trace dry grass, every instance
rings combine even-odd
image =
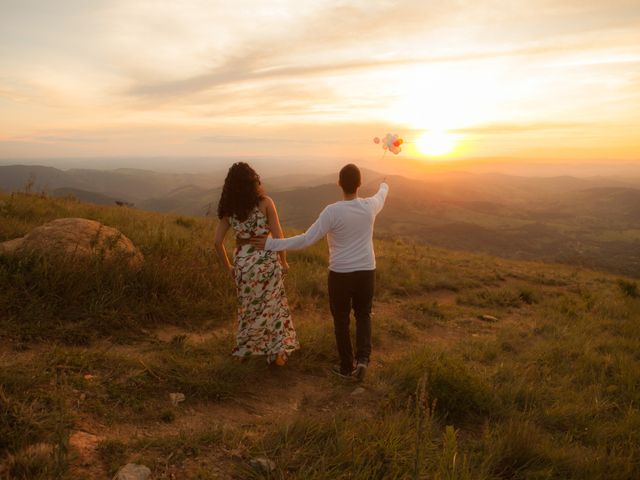
[[[105,478],[126,461],[140,461],[153,468],[154,478],[190,478],[369,479],[627,479],[640,477],[640,409],[640,302],[635,281],[563,266],[516,262],[392,241],[376,241],[379,256],[377,310],[374,320],[374,362],[362,393],[332,377],[327,371],[336,354],[326,302],[326,247],[320,244],[305,252],[292,253],[287,288],[302,347],[285,370],[276,371],[258,360],[238,365],[227,354],[233,342],[234,289],[218,266],[210,249],[215,221],[80,204],[71,200],[18,195],[0,197],[0,240],[11,239],[52,218],[72,216],[91,218],[118,228],[144,251],[146,264],[138,273],[92,261],[82,264],[36,257],[24,259],[0,258],[0,478],[83,478],[68,439],[72,431],[85,428],[104,436],[86,478]],[[252,468],[249,459],[261,455],[276,462],[274,472]],[[188,400],[176,408],[167,401],[169,392],[183,392]],[[498,322],[487,323],[477,318],[482,314],[497,316]]]

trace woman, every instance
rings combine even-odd
[[[271,234],[276,238],[282,238],[283,234],[274,202],[264,194],[258,174],[246,163],[241,162],[233,164],[227,174],[218,206],[219,221],[215,235],[215,249],[222,263],[234,280],[237,288],[238,302],[238,322],[237,343],[232,354],[243,359],[251,355],[265,355],[269,363],[274,362],[280,366],[284,365],[290,353],[299,348],[289,309],[282,276],[289,270],[285,252],[278,253],[257,249],[247,244],[236,246],[234,264],[230,263],[223,242],[229,229],[233,229],[238,239]]]

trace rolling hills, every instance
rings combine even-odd
[[[391,190],[386,208],[377,220],[377,232],[389,238],[405,238],[429,244],[520,259],[560,262],[590,267],[640,277],[640,180],[633,178],[595,176],[581,178],[564,175],[552,177],[521,177],[505,174],[450,172],[419,179],[391,175],[387,177]],[[75,188],[79,199],[105,204],[110,199],[130,202],[144,210],[203,216],[214,214],[223,179],[220,174],[203,175],[169,174],[130,169],[110,171],[76,170],[63,171],[44,167],[0,167],[0,190],[22,190],[31,177],[33,190],[58,190],[62,187]],[[341,194],[332,175],[294,174],[264,179],[265,189],[276,201],[283,224],[298,229],[306,229],[326,205],[340,199]],[[363,196],[373,193],[384,175],[364,169]]]

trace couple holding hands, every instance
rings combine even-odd
[[[330,254],[328,280],[329,300],[340,363],[332,368],[339,376],[361,381],[365,377],[371,353],[371,313],[374,290],[376,265],[372,239],[375,217],[383,209],[389,186],[383,182],[375,196],[360,199],[358,192],[361,182],[361,173],[357,166],[349,164],[340,169],[339,182],[344,199],[327,206],[305,233],[289,238],[284,238],[274,201],[265,194],[258,175],[248,164],[241,162],[233,165],[228,171],[218,206],[219,221],[215,235],[215,249],[223,265],[227,268],[235,282],[238,296],[238,330],[233,355],[244,359],[252,355],[265,355],[268,362],[281,366],[285,364],[290,354],[299,348],[284,286],[283,276],[289,269],[285,251],[305,249],[326,235]],[[223,243],[228,230],[234,230],[237,244],[232,265]],[[356,351],[354,355],[350,334],[350,316],[352,308],[356,322]]]

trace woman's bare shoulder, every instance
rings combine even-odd
[[[275,206],[275,204],[272,198],[266,195],[261,198],[259,205],[262,208],[267,208],[271,206]]]

